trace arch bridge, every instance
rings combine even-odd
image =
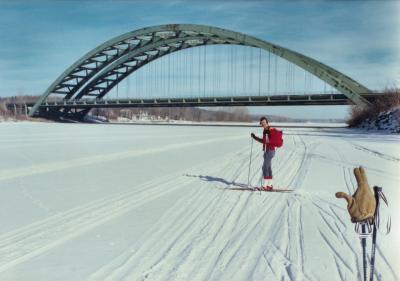
[[[92,108],[101,107],[203,106],[221,106],[282,105],[350,104],[367,105],[377,96],[364,86],[342,73],[314,59],[299,53],[252,36],[233,31],[211,26],[186,24],[171,24],[144,28],[118,36],[98,46],[83,56],[62,73],[47,89],[29,111],[29,115],[50,118],[68,117],[74,119],[82,119]],[[161,58],[186,49],[210,45],[238,45],[258,48],[283,59],[303,69],[307,72],[323,81],[335,89],[338,93],[291,95],[292,94],[268,95],[264,94],[252,95],[209,97],[205,96],[177,97],[173,95],[161,98],[145,97],[132,99],[105,99],[111,90],[123,80],[146,65]]]

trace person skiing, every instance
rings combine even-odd
[[[272,163],[272,159],[275,155],[275,146],[271,145],[270,138],[271,131],[276,129],[270,128],[267,118],[264,116],[260,118],[260,125],[263,129],[263,137],[262,139],[258,137],[253,133],[251,133],[251,137],[255,140],[263,144],[264,158],[262,169],[263,177],[263,181],[261,189],[268,191],[273,190],[273,186]]]

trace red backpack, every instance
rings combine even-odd
[[[283,132],[277,129],[273,128],[272,127],[269,131],[269,144],[275,147],[281,147],[283,144]]]

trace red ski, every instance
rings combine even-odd
[[[292,192],[295,190],[291,189],[276,189],[274,188],[270,190],[264,189],[260,187],[256,187],[254,191],[272,192]]]
[[[295,191],[292,189],[275,189],[275,188],[271,190],[266,190],[259,187],[250,188],[246,187],[241,187],[243,188],[225,188],[229,190],[246,191],[251,191],[270,192],[274,192],[289,193]]]

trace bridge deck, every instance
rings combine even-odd
[[[43,103],[40,108],[50,108],[54,109],[61,108],[73,108],[77,109],[98,108],[125,108],[166,107],[202,107],[225,106],[288,106],[311,105],[348,105],[352,102],[343,94],[315,94],[311,95],[285,95],[263,96],[215,97],[183,98],[162,98],[140,99],[96,99],[48,101]],[[23,106],[32,107],[34,103],[11,103],[6,105],[8,109],[12,110],[17,107]],[[377,98],[382,93],[371,93],[361,95],[371,102]]]
[[[209,107],[214,106],[272,106],[317,105],[347,105],[351,103],[345,95],[341,94],[321,94],[317,95],[290,95],[260,96],[238,97],[210,97],[188,98],[163,98],[141,99],[104,99],[98,100],[94,99],[46,102],[41,106],[51,108],[58,107],[69,108],[67,107],[78,108],[107,108],[130,107],[188,107],[197,106],[195,107],[205,106]],[[362,96],[370,101],[374,100],[378,94],[368,94]]]

